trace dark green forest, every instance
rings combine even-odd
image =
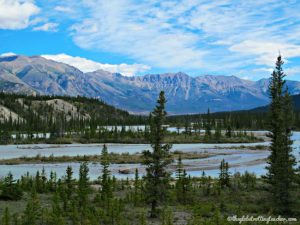
[[[167,123],[176,126],[184,126],[184,124],[189,124],[194,123],[192,124],[202,123],[208,119],[213,120],[212,124],[219,124],[223,128],[230,126],[236,130],[244,129],[249,130],[267,130],[270,128],[269,123],[269,106],[264,106],[249,110],[226,112],[222,112],[210,113],[210,115],[206,114],[181,115],[167,117]],[[293,117],[294,117],[293,129],[298,130],[300,129],[300,94],[291,96],[293,107],[294,113]]]

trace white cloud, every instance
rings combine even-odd
[[[127,76],[131,76],[137,74],[137,73],[146,71],[150,69],[150,67],[146,65],[138,64],[131,64],[133,65],[125,64],[120,64],[116,65],[112,64],[104,64],[80,57],[75,57],[65,54],[61,53],[63,54],[51,55],[42,55],[42,57],[56,61],[65,63],[73,66],[79,69],[84,72],[90,72],[98,70],[103,70],[108,71],[114,73],[120,73],[123,75]]]
[[[35,4],[30,1],[14,0],[0,0],[0,29],[22,29],[27,28],[30,24],[30,17],[36,14],[39,13],[40,9]]]
[[[44,24],[33,28],[34,31],[38,31],[53,32],[57,32],[58,30],[58,25],[60,24],[54,23],[46,23]]]
[[[287,79],[295,79],[299,80],[300,68],[299,66],[293,66],[295,67],[290,67],[286,69],[284,70],[286,71],[284,71],[287,76]]]
[[[12,52],[8,52],[6,53],[2,53],[0,56],[0,57],[4,57],[15,56],[16,54]]]
[[[266,65],[273,66],[276,59],[276,56],[281,52],[283,53],[283,57],[286,59],[300,56],[300,45],[282,43],[278,42],[266,41],[257,41],[247,40],[240,43],[231,46],[230,49],[232,51],[237,52],[244,55],[251,55],[256,56],[253,58],[256,58],[256,63],[262,65]]]
[[[251,1],[219,0],[170,0],[166,1],[154,0],[148,1],[126,0],[112,0],[108,1],[96,0],[85,0],[82,5],[86,16],[78,18],[78,22],[72,26],[72,33],[73,39],[77,45],[83,48],[117,53],[131,58],[137,61],[156,67],[168,69],[216,71],[220,68],[238,72],[245,66],[273,65],[279,49],[286,60],[300,55],[298,49],[300,34],[300,24],[294,21],[300,21],[299,7],[300,2],[292,0],[281,1],[277,0]]]
[[[192,5],[184,4],[170,4],[162,3],[162,8],[154,6],[160,1],[140,2],[135,2],[128,0],[111,0],[109,1],[85,1],[85,7],[89,8],[85,19],[73,26],[73,38],[76,44],[83,48],[113,52],[121,54],[143,63],[158,67],[171,69],[178,68],[200,68],[203,64],[202,60],[206,51],[195,47],[200,39],[199,35],[177,28],[169,20],[176,19],[177,16],[192,7]]]
[[[44,25],[53,21],[65,25],[72,24],[68,30],[76,45],[82,48],[103,54],[112,53],[125,60],[133,60],[138,63],[149,65],[163,71],[184,71],[195,74],[206,73],[213,74],[223,72],[256,79],[260,76],[270,76],[268,71],[259,71],[260,68],[273,68],[279,49],[285,60],[285,68],[295,67],[293,63],[300,60],[300,16],[299,11],[300,1],[292,0],[237,1],[233,0],[168,0],[164,1],[158,0],[145,1],[133,0],[90,0],[76,1],[68,0],[62,1],[55,0],[42,2],[43,12],[40,18],[35,17],[28,21],[30,26],[40,26],[33,29],[51,30]],[[17,2],[21,4],[33,4],[34,0],[0,0],[1,4],[9,2]],[[112,65],[115,71],[120,70],[120,65]],[[134,66],[125,64],[126,68],[128,65],[131,71]],[[133,71],[143,71],[138,68]],[[127,72],[128,75],[136,72]]]
[[[63,6],[56,6],[54,9],[54,10],[65,13],[72,13],[73,12],[72,8]]]

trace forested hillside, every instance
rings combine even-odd
[[[1,130],[32,132],[52,132],[61,133],[65,131],[76,131],[83,130],[87,127],[96,129],[96,126],[107,125],[113,125],[117,124],[121,125],[126,124],[126,125],[139,124],[143,122],[143,117],[131,115],[127,112],[108,105],[97,99],[93,99],[82,97],[43,96],[29,96],[13,94],[0,93],[0,118]]]
[[[228,112],[222,112],[201,114],[185,115],[171,116],[167,118],[169,124],[177,125],[181,124],[182,125],[202,123],[206,121],[207,119],[212,120],[212,124],[219,124],[225,128],[229,126],[233,129],[251,129],[253,130],[268,129],[268,106],[264,106],[249,110],[245,110]],[[294,128],[298,130],[300,129],[300,94],[291,96],[294,108]]]

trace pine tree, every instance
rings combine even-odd
[[[166,101],[163,90],[159,96],[156,106],[154,110],[150,115],[150,133],[149,138],[153,151],[148,150],[143,152],[145,160],[144,161],[144,165],[146,165],[145,188],[145,194],[147,202],[151,204],[151,217],[157,217],[157,207],[160,202],[164,202],[166,199],[169,186],[169,182],[170,174],[167,170],[167,166],[172,162],[171,154],[170,153],[171,145],[167,144],[163,144],[164,139],[166,132],[166,128],[162,125],[164,125],[166,115],[165,106]]]
[[[32,190],[31,197],[28,202],[23,215],[22,218],[22,225],[37,225],[40,214],[40,205],[35,188],[35,186]]]
[[[228,188],[230,184],[230,180],[229,167],[228,162],[224,162],[226,161],[223,159],[220,164],[220,170],[219,179],[219,183],[222,188],[227,186]]]
[[[182,160],[180,155],[178,159],[176,173],[176,192],[177,200],[182,203],[184,203],[186,200],[187,181],[186,172],[183,168]]]
[[[12,173],[9,172],[7,176],[4,178],[4,182],[2,186],[2,192],[0,196],[0,199],[7,200],[20,200],[22,197],[23,193],[19,185],[14,179]]]
[[[268,136],[271,138],[271,145],[270,147],[271,153],[268,159],[268,164],[267,168],[268,172],[266,177],[267,181],[270,185],[270,192],[272,195],[273,204],[279,213],[288,214],[291,212],[292,197],[291,192],[295,178],[295,169],[293,168],[295,164],[295,158],[292,154],[292,142],[291,138],[292,116],[292,109],[289,94],[287,89],[284,89],[285,85],[285,81],[284,79],[285,75],[282,68],[283,62],[281,56],[278,56],[275,69],[272,74],[269,86],[270,98],[271,98],[270,111],[270,132]]]
[[[73,176],[73,171],[71,166],[68,166],[66,172],[66,179],[65,177],[66,189],[67,199],[71,199],[73,191],[74,191],[74,180],[72,176]]]
[[[105,144],[102,149],[101,156],[101,163],[102,169],[101,184],[102,188],[101,189],[101,196],[102,200],[107,200],[112,197],[112,191],[110,174],[109,165],[110,165],[110,161],[108,152],[107,147]]]
[[[136,206],[139,200],[139,196],[140,186],[139,175],[138,170],[136,167],[135,173],[134,188],[134,205]]]
[[[61,206],[60,208],[59,202],[59,198],[58,193],[54,193],[53,199],[52,202],[52,210],[50,220],[50,224],[53,225],[64,225],[65,223],[62,213]]]
[[[56,172],[51,171],[50,174],[50,178],[48,182],[49,190],[54,192],[55,190],[56,192],[56,181],[57,177],[56,176]]]
[[[88,178],[89,169],[86,161],[80,165],[79,173],[78,190],[78,195],[79,205],[82,209],[83,208],[86,206],[87,202],[87,198],[89,190],[89,176]]]

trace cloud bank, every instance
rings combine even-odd
[[[80,57],[75,57],[65,54],[61,53],[63,54],[51,55],[42,55],[42,57],[56,61],[65,63],[75,67],[84,72],[92,72],[98,70],[104,70],[113,73],[120,73],[125,76],[132,76],[138,73],[146,71],[150,69],[150,67],[146,65],[138,64],[131,64],[133,65],[125,64],[114,65],[112,64],[104,64]]]
[[[31,16],[38,14],[40,12],[40,8],[35,5],[32,1],[31,1],[9,0],[0,0],[0,29],[22,29],[27,28],[30,24],[30,20]]]

